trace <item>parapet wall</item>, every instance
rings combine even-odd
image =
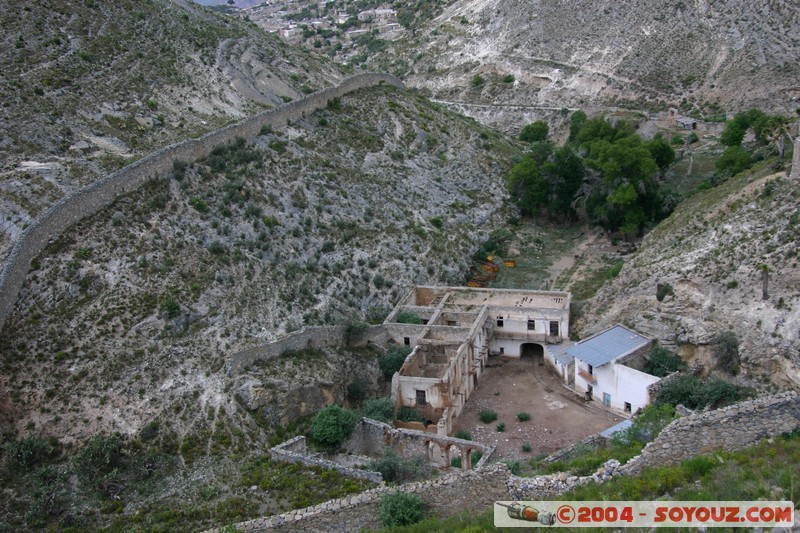
[[[498,464],[482,469],[448,474],[434,480],[406,484],[394,488],[380,487],[341,499],[333,500],[314,506],[271,517],[258,519],[236,524],[237,529],[246,533],[270,531],[346,532],[380,528],[378,505],[383,494],[397,491],[417,494],[427,505],[432,515],[446,517],[460,514],[466,511],[482,510],[490,507],[494,501],[508,499],[509,494],[507,485],[508,471],[504,464]]]
[[[13,247],[0,277],[0,329],[11,313],[32,261],[49,243],[57,238],[68,228],[79,221],[96,213],[110,204],[118,197],[136,190],[148,180],[166,176],[171,170],[175,160],[193,161],[207,156],[214,147],[232,141],[238,137],[249,138],[256,136],[264,125],[279,127],[324,107],[332,100],[359,89],[384,84],[404,88],[403,82],[388,74],[364,73],[347,79],[337,86],[323,90],[297,101],[289,103],[278,108],[262,112],[240,122],[212,131],[197,139],[189,139],[163,148],[87,186],[64,198],[50,208],[27,227]]]
[[[243,350],[230,356],[227,361],[227,373],[229,377],[234,377],[256,362],[276,358],[286,351],[298,351],[310,348],[316,349],[331,348],[342,345],[345,341],[346,326],[340,325],[336,326],[307,326],[298,331],[272,342]],[[381,343],[385,332],[382,325],[368,327],[357,344],[365,344],[370,342]]]
[[[300,463],[309,466],[316,466],[335,470],[347,477],[358,479],[364,479],[376,483],[383,483],[383,476],[378,472],[346,467],[332,461],[327,460],[307,455],[307,451],[306,440],[304,436],[298,436],[270,449],[270,457],[272,460],[292,463]]]
[[[743,402],[717,410],[697,413],[674,421],[664,428],[655,440],[644,448],[641,455],[628,462],[623,468],[628,473],[636,473],[647,467],[674,464],[691,457],[718,449],[732,450],[744,448],[755,444],[764,438],[794,431],[800,429],[800,395],[796,392],[785,392],[774,395]]]

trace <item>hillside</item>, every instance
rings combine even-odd
[[[170,181],[156,181],[79,224],[48,248],[27,277],[15,310],[2,331],[4,373],[2,383],[14,420],[14,433],[29,428],[77,440],[99,431],[136,432],[156,412],[165,413],[197,387],[216,404],[232,401],[221,366],[227,355],[306,325],[342,323],[387,308],[413,283],[462,283],[473,247],[505,220],[503,176],[517,148],[502,137],[420,98],[385,87],[358,92],[282,131],[263,131],[253,145],[243,142],[220,148],[206,160],[179,168]],[[89,406],[97,419],[81,423]]]
[[[796,169],[790,178],[783,172],[776,173],[766,164],[708,190],[699,191],[679,205],[671,216],[647,234],[635,256],[626,261],[619,276],[603,287],[589,303],[582,324],[590,334],[616,322],[625,323],[679,350],[686,360],[707,372],[717,368],[712,346],[718,334],[731,330],[738,337],[742,371],[748,385],[774,385],[797,388],[800,384],[800,339],[797,328],[800,317],[800,269],[798,265],[798,240],[800,236],[796,200],[800,195],[800,184]],[[767,298],[763,293],[765,275],[767,279]]]
[[[800,16],[792,1],[780,0],[756,4],[745,0],[684,2],[658,1],[567,0],[524,2],[517,0],[456,0],[444,12],[404,40],[373,59],[373,64],[402,76],[409,85],[424,89],[434,98],[450,102],[468,114],[507,131],[544,116],[557,126],[560,108],[662,110],[672,106],[702,117],[754,107],[792,115],[800,97],[800,71],[797,63]]]
[[[0,22],[4,30],[0,39],[4,52],[0,58],[0,98],[4,102],[0,110],[0,177],[0,257],[4,258],[10,246],[28,222],[58,199],[105,174],[172,142],[195,136],[258,111],[301,97],[307,92],[338,83],[342,76],[338,67],[322,59],[288,47],[285,43],[236,18],[222,16],[192,2],[161,0],[109,2],[42,3],[11,0],[0,5]]]

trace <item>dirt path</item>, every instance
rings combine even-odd
[[[550,453],[612,426],[622,419],[601,409],[590,402],[586,403],[573,392],[566,388],[545,363],[540,364],[530,359],[519,360],[493,357],[458,420],[458,429],[469,430],[473,439],[497,447],[497,456],[506,459],[529,459],[541,453]],[[479,413],[486,408],[498,412],[498,419],[488,424],[481,423]],[[516,414],[527,411],[531,417],[530,421],[519,422]],[[521,449],[524,443],[530,443],[531,451],[526,453]],[[496,428],[498,423],[505,423],[505,432],[499,432]]]

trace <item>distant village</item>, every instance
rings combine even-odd
[[[238,10],[238,14],[249,19],[270,33],[275,33],[288,42],[308,48],[327,55],[342,63],[359,63],[366,59],[366,51],[374,51],[385,46],[385,42],[400,38],[405,31],[398,19],[398,13],[392,1],[373,6],[366,2],[352,2],[329,0],[314,1],[294,0],[273,0],[256,6]]]

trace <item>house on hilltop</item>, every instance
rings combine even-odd
[[[392,397],[397,408],[408,407],[416,409],[431,423],[424,426],[417,424],[416,428],[448,436],[454,429],[458,418],[485,368],[490,354],[511,357],[528,357],[550,363],[567,383],[572,375],[571,367],[565,364],[562,352],[553,348],[569,338],[570,293],[555,291],[537,291],[459,287],[415,287],[400,301],[384,322],[387,333],[397,343],[412,347],[412,351],[392,380]]]
[[[592,399],[602,402],[605,407],[628,413],[633,413],[650,403],[648,387],[661,379],[642,371],[646,356],[652,345],[652,340],[621,325],[616,325],[566,349],[566,353],[574,359],[574,385],[576,390],[584,394],[587,399]]]

